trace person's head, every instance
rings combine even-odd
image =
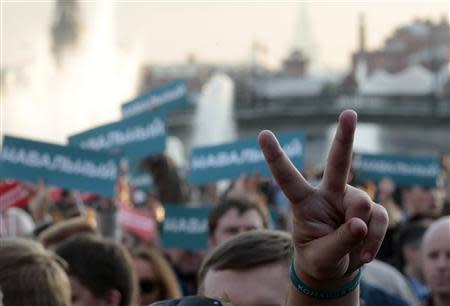
[[[160,254],[158,250],[151,248],[140,247],[132,251],[134,265],[138,278],[139,299],[138,300],[139,305],[149,305],[155,301],[169,299],[173,299],[181,297],[181,292],[175,275],[167,260]]]
[[[432,214],[438,217],[441,213],[443,202],[437,197],[436,190],[438,189],[428,188],[424,187],[415,185],[407,188],[404,188],[402,194],[402,205],[408,218],[417,214]]]
[[[209,297],[228,300],[237,305],[255,306],[260,305],[284,305],[287,297],[288,289],[287,283],[290,258],[293,251],[293,245],[290,234],[279,231],[257,230],[239,234],[216,248],[205,258],[199,271],[199,294]]]
[[[412,224],[406,223],[400,230],[396,238],[396,244],[398,247],[398,266],[401,271],[405,274],[411,277],[417,278],[421,280],[422,278],[421,265],[422,267],[421,244],[422,238],[426,230],[426,227],[420,224]]]
[[[70,284],[67,275],[64,270],[64,262],[45,250],[42,246],[34,241],[16,238],[0,239],[0,285],[3,295],[3,306],[71,306],[70,296]]]
[[[423,270],[425,281],[429,285],[433,299],[450,302],[450,222],[450,218],[448,215],[447,217],[443,217],[434,222],[427,230],[424,235],[422,243],[423,265]]]
[[[93,235],[79,235],[71,238],[57,247],[55,251],[60,256],[68,263],[69,269],[69,277],[72,289],[72,300],[73,306],[87,306],[91,305],[106,306],[126,306],[130,305],[135,293],[135,275],[133,269],[131,257],[127,251],[120,245],[112,241],[103,239]]]
[[[96,234],[97,232],[94,226],[87,221],[84,217],[78,217],[74,218],[68,219],[52,225],[43,231],[38,235],[38,240],[47,248],[55,248],[59,244],[66,240],[75,235],[83,234]]]
[[[268,213],[267,209],[249,198],[243,197],[236,197],[232,198],[226,198],[219,203],[210,213],[208,218],[209,244],[212,246],[217,246],[228,240],[232,237],[242,232],[259,229],[264,229],[268,227]]]

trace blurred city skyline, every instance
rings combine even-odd
[[[396,1],[306,1],[301,4],[292,2],[287,3],[227,2],[204,3],[194,2],[171,3],[132,1],[111,1],[102,7],[99,1],[80,1],[82,22],[85,27],[90,27],[99,9],[111,10],[108,16],[116,44],[125,52],[129,52],[136,56],[141,64],[168,64],[185,62],[188,57],[199,62],[243,64],[250,61],[252,45],[257,44],[262,47],[258,59],[259,63],[268,67],[277,68],[295,45],[304,38],[298,36],[309,32],[311,42],[314,46],[314,67],[323,70],[348,70],[351,54],[358,46],[358,16],[363,13],[366,20],[368,49],[380,48],[385,40],[398,27],[409,23],[416,19],[430,19],[436,22],[449,15],[449,1]],[[42,49],[50,48],[49,37],[55,9],[55,1],[22,1],[2,0],[2,67],[19,67],[28,65]],[[299,21],[299,16],[305,16],[306,8],[308,31],[299,30],[297,25],[305,25],[304,19]]]

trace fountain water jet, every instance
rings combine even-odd
[[[7,76],[2,93],[3,112],[2,117],[4,132],[18,136],[53,142],[64,143],[68,135],[105,123],[120,119],[120,104],[135,95],[138,75],[138,62],[136,52],[120,50],[115,40],[113,3],[107,0],[101,0],[88,3],[77,2],[82,6],[81,12],[89,14],[88,18],[71,23],[84,29],[77,38],[77,44],[66,43],[66,48],[71,47],[70,52],[60,53],[56,61],[50,47],[51,41],[42,42],[37,46],[38,52],[33,62],[18,70],[12,71]],[[59,33],[55,26],[51,31]]]

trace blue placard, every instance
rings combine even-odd
[[[162,237],[162,241],[163,247],[190,250],[205,250],[208,246],[208,219],[209,209],[206,207],[188,207],[180,205],[165,205],[165,216],[163,224]]]
[[[7,136],[4,137],[2,153],[0,155],[0,177],[28,181],[36,182],[41,179],[47,184],[57,186],[62,188],[78,190],[108,196],[113,196],[116,184],[119,166],[119,158],[107,154],[87,151],[76,148],[63,146]]]
[[[438,177],[440,170],[440,162],[438,157],[401,156],[397,155],[361,154],[356,154],[353,158],[353,166],[357,179],[364,181],[372,181],[377,182],[385,177],[389,177],[399,186],[407,186],[418,185],[428,187],[436,186]]]
[[[134,171],[129,174],[128,177],[129,184],[134,188],[149,191],[153,189],[153,179],[151,175],[147,172],[141,171]]]
[[[183,80],[177,80],[151,90],[140,96],[126,103],[121,106],[122,113],[122,117],[127,118],[150,111],[156,111],[165,112],[188,105],[188,91],[186,82]]]
[[[142,160],[136,160],[128,162],[127,173],[127,179],[129,183],[132,188],[139,189],[145,191],[149,191],[153,189],[154,185],[153,178],[148,169],[142,165],[141,164]]]
[[[224,179],[236,179],[243,174],[251,175],[257,172],[264,177],[270,177],[271,173],[266,163],[256,138],[253,138],[216,146],[202,147],[193,149],[190,164],[188,179],[191,184],[203,184],[213,182]],[[304,135],[302,131],[279,133],[277,137],[282,147],[296,167],[301,171],[304,161]]]
[[[165,116],[158,113],[146,113],[138,116],[101,126],[69,137],[69,144],[80,147],[84,149],[96,151],[108,151],[121,154],[129,160],[138,160],[143,157],[154,154],[160,153],[165,150],[166,140]]]

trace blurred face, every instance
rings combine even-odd
[[[158,300],[162,299],[161,294],[161,290],[160,286],[159,281],[156,276],[153,268],[151,264],[145,260],[140,258],[134,258],[134,266],[138,276],[139,292],[138,304],[143,306],[145,305],[149,305]]]
[[[379,183],[379,190],[380,194],[388,196],[388,195],[392,195],[393,191],[394,193],[395,187],[394,183],[391,179],[387,178],[383,178]]]
[[[85,287],[79,282],[78,278],[74,276],[69,277],[70,281],[72,294],[72,306],[92,306],[96,305],[101,306],[106,306],[107,304],[105,300],[96,297],[91,293],[89,289]]]
[[[264,228],[263,220],[256,209],[252,209],[248,210],[241,214],[239,212],[236,208],[230,208],[218,221],[217,226],[215,231],[213,235],[210,240],[210,244],[213,246],[219,245],[228,240],[234,236],[242,232]]]
[[[422,270],[422,255],[420,247],[413,245],[407,245],[405,246],[404,247],[403,254],[405,261],[405,265],[408,266],[408,272],[413,274],[409,276],[416,277],[422,280],[423,279]]]
[[[227,270],[217,271],[211,270],[206,273],[204,281],[204,290],[203,294],[208,297],[229,301],[234,305],[251,306],[280,306],[285,305],[289,286],[286,287],[288,271],[288,262],[279,262],[243,271],[233,270]]]
[[[422,214],[420,213],[428,214],[432,214],[439,215],[442,209],[443,202],[441,198],[438,194],[437,190],[429,189],[425,189],[419,186],[415,186],[408,190],[406,194],[405,205],[407,212],[408,216],[412,216],[416,214]]]
[[[425,236],[422,247],[423,253],[423,270],[425,281],[430,287],[433,295],[447,295],[450,299],[450,218],[447,218],[447,223],[440,223],[438,227],[432,228],[430,230]]]

